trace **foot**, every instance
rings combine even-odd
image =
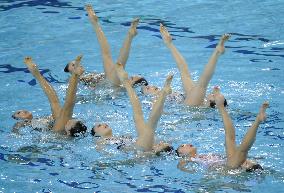
[[[88,14],[89,19],[94,22],[97,23],[98,22],[98,18],[94,11],[92,7],[92,5],[88,4],[85,6],[85,8]]]
[[[79,65],[75,67],[73,73],[79,76],[81,76],[84,72],[85,71],[83,67],[84,66]]]
[[[75,60],[74,69],[73,73],[79,76],[80,76],[84,73],[84,69],[82,65],[80,63],[83,56],[84,55],[80,55],[78,56],[77,56]]]
[[[171,74],[167,76],[164,86],[163,90],[168,94],[171,94],[172,93],[171,84],[173,78],[173,74]]]
[[[137,35],[137,26],[139,22],[139,18],[135,18],[132,22],[129,30],[129,34],[133,37]]]
[[[258,116],[259,121],[263,122],[264,121],[266,120],[266,110],[269,106],[269,104],[267,101],[263,103],[260,109]]]
[[[36,72],[34,71],[38,71],[37,66],[33,61],[31,57],[25,57],[24,62],[31,73]]]
[[[126,71],[124,69],[123,64],[119,63],[118,63],[114,66],[116,66],[116,71],[119,78],[121,82],[122,82],[128,79],[128,75]]]
[[[76,64],[80,64],[81,60],[83,56],[84,55],[80,55],[76,57],[75,62]]]
[[[222,93],[221,95],[220,88],[217,86],[215,86],[213,90],[213,94],[215,102],[217,107],[224,107],[224,103],[225,99],[223,95]]]
[[[216,48],[216,50],[217,50],[219,54],[223,54],[225,52],[225,48],[224,43],[229,39],[231,35],[229,34],[226,34],[222,35],[222,36]]]
[[[165,44],[167,45],[167,46],[171,44],[172,40],[172,38],[165,26],[162,25],[164,24],[160,24],[160,32]]]

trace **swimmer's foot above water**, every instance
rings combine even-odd
[[[171,74],[167,76],[164,86],[163,90],[167,93],[165,94],[171,94],[172,93],[171,84],[173,78],[173,74]]]
[[[124,69],[123,64],[119,63],[118,63],[114,66],[116,66],[116,71],[121,82],[122,82],[128,79],[128,74]]]
[[[131,23],[131,28],[130,26],[129,32],[130,36],[134,37],[135,36],[137,35],[137,27],[139,22],[139,18],[135,18]]]
[[[259,121],[262,122],[266,120],[266,110],[269,106],[269,104],[266,100],[266,102],[264,102],[260,108],[260,110],[258,116]]]
[[[164,42],[168,47],[171,43],[172,41],[172,38],[165,26],[162,25],[164,24],[160,24],[160,32]]]
[[[227,40],[228,42],[228,39],[232,36],[229,34],[226,34],[222,35],[222,36],[217,46],[216,45],[216,50],[217,50],[219,54],[223,54],[225,51],[225,46],[224,45]]]
[[[224,103],[225,99],[223,95],[222,93],[221,95],[220,88],[217,86],[215,86],[213,90],[214,99],[217,106],[218,107],[224,107]]]
[[[77,56],[77,57],[75,61],[75,64],[73,73],[79,76],[80,76],[84,73],[84,69],[80,64],[81,60],[83,56],[81,55]]]
[[[33,62],[32,57],[25,57],[24,62],[31,73],[33,73],[39,71],[36,64]]]
[[[85,6],[85,8],[88,14],[88,16],[92,22],[97,23],[98,22],[98,18],[94,11],[92,7],[92,5],[88,4]]]

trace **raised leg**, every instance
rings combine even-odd
[[[155,130],[157,127],[158,122],[162,114],[163,109],[165,101],[167,95],[171,93],[171,84],[173,77],[173,75],[169,75],[166,80],[163,88],[160,92],[156,101],[153,106],[153,108],[149,117],[148,121],[149,127]]]
[[[84,71],[83,67],[80,64],[80,62],[82,57],[81,55],[77,57],[75,61],[75,68],[69,80],[69,83],[65,100],[63,108],[61,110],[60,115],[55,121],[55,123],[53,129],[56,131],[60,131],[64,130],[66,124],[71,118],[72,120],[73,111],[75,104],[76,97],[77,87],[79,80],[80,75],[82,75]]]
[[[184,91],[186,94],[190,92],[191,88],[194,86],[194,82],[193,82],[190,74],[188,68],[188,66],[185,60],[181,54],[178,50],[174,45],[172,41],[172,39],[169,33],[166,28],[161,23],[160,25],[160,29],[161,35],[163,39],[165,44],[169,49],[176,62],[178,68],[180,72]]]
[[[106,38],[99,24],[97,15],[95,13],[91,5],[86,5],[86,10],[91,23],[92,23],[94,29],[96,33],[97,38],[101,48],[102,60],[103,58],[104,71],[106,75],[107,79],[108,79],[115,84],[118,85],[121,83],[116,75],[115,68],[112,58],[111,54],[110,47]]]
[[[145,123],[142,109],[138,96],[137,96],[135,91],[132,87],[130,80],[128,79],[128,75],[123,68],[123,65],[118,63],[116,66],[117,73],[119,78],[123,85],[126,89],[130,99],[131,105],[132,103],[134,121],[135,123],[136,129],[138,136],[136,141],[136,145],[143,149],[145,151],[151,151],[154,145],[154,139],[155,135],[154,131],[149,125]]]
[[[227,158],[228,162],[232,162],[231,161],[234,157],[235,154],[237,150],[236,148],[235,135],[235,129],[233,125],[232,121],[229,115],[224,106],[224,102],[225,98],[224,97],[220,92],[218,87],[215,87],[214,90],[214,98],[218,109],[220,114],[221,114],[224,126],[225,132],[225,142]]]
[[[239,149],[240,151],[246,153],[249,151],[255,140],[257,130],[261,122],[265,121],[266,119],[266,112],[265,112],[268,107],[269,107],[269,103],[268,102],[264,102],[260,108],[260,110],[254,122],[247,132],[243,139],[241,145],[240,143]]]
[[[39,83],[45,93],[48,98],[51,107],[52,115],[52,116],[54,120],[59,116],[61,109],[59,100],[57,95],[54,89],[42,75],[41,75],[39,70],[38,70],[37,66],[33,61],[31,57],[26,57],[24,60],[24,62],[29,70]]]
[[[139,19],[137,18],[132,21],[130,28],[126,37],[123,44],[122,48],[120,50],[119,57],[117,62],[122,64],[125,69],[125,67],[126,63],[128,59],[131,46],[132,41],[133,39],[137,34],[137,26],[139,22]]]
[[[119,63],[117,65],[117,73],[119,78],[123,85],[126,89],[132,105],[133,111],[134,120],[135,122],[138,134],[139,136],[141,126],[145,124],[142,108],[138,97],[135,91],[132,87],[130,80],[128,79],[128,75],[123,68],[123,65]]]
[[[201,87],[205,89],[207,89],[207,87],[214,73],[216,66],[217,61],[220,55],[222,55],[225,51],[224,43],[229,39],[230,35],[228,34],[224,34],[221,38],[218,44],[212,54],[208,62],[205,67],[203,72],[199,79],[198,84]]]

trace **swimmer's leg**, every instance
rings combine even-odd
[[[218,44],[212,54],[206,66],[205,67],[203,72],[199,79],[198,84],[198,85],[206,90],[209,83],[214,73],[216,66],[217,61],[220,55],[222,55],[225,51],[224,43],[230,38],[230,35],[228,34],[224,34],[221,38]]]
[[[97,15],[95,13],[91,5],[86,5],[86,10],[88,14],[88,16],[93,26],[96,33],[97,38],[100,45],[102,56],[104,68],[104,71],[107,78],[108,79],[114,84],[116,85],[120,85],[120,82],[117,76],[115,71],[115,67],[113,62],[111,54],[110,47],[106,38],[99,24]]]
[[[53,128],[56,131],[60,131],[64,130],[66,124],[71,118],[72,120],[73,111],[75,104],[77,88],[79,80],[79,77],[83,74],[84,70],[80,63],[82,57],[81,55],[77,57],[75,61],[75,68],[69,80],[69,83],[64,104],[64,105],[60,113],[60,115],[55,121]]]
[[[126,63],[128,59],[131,46],[131,43],[133,39],[137,34],[137,29],[136,29],[139,22],[139,19],[137,18],[132,21],[130,28],[126,37],[123,44],[122,48],[120,50],[119,57],[117,62],[123,64],[124,69],[126,64]]]
[[[134,120],[136,125],[144,125],[145,123],[144,119],[143,114],[142,108],[138,97],[135,91],[132,87],[130,80],[128,79],[128,75],[123,68],[123,65],[119,63],[117,65],[117,73],[119,78],[123,85],[126,89],[132,105],[133,111]],[[139,134],[139,131],[138,132]]]
[[[172,41],[171,35],[169,33],[165,27],[161,24],[160,25],[160,30],[162,38],[163,38],[164,42],[171,52],[171,53],[175,60],[178,68],[180,72],[183,85],[183,87],[185,94],[188,94],[193,86],[194,86],[194,82],[193,82],[190,74],[188,68],[188,66],[185,60],[181,54],[175,46]]]
[[[235,129],[233,125],[232,121],[229,115],[224,106],[224,96],[220,93],[219,88],[215,87],[214,94],[216,105],[222,117],[225,131],[225,142],[227,158],[229,165],[232,160],[237,150],[236,148],[235,135]]]
[[[157,99],[153,106],[153,108],[149,117],[148,121],[149,127],[153,129],[155,132],[155,130],[157,127],[158,122],[162,114],[163,109],[165,101],[167,95],[171,93],[171,84],[173,77],[173,75],[169,75],[166,80],[164,86],[165,87],[161,90]]]
[[[268,107],[269,107],[269,103],[268,102],[264,102],[261,107],[259,112],[254,122],[247,132],[242,141],[241,145],[239,146],[239,150],[244,153],[247,154],[248,150],[249,151],[255,140],[257,130],[261,122],[265,121],[266,119],[266,112],[265,112]]]
[[[123,68],[123,65],[118,63],[116,68],[118,76],[123,85],[126,89],[132,105],[133,111],[133,115],[137,133],[138,135],[138,139],[137,137],[136,144],[140,147],[142,147],[145,151],[149,151],[152,150],[154,143],[154,132],[145,122],[141,105],[138,97],[134,89],[133,89],[129,79],[128,80],[128,75]]]
[[[61,109],[59,100],[57,95],[54,89],[48,82],[40,73],[40,72],[37,67],[37,65],[33,62],[31,57],[26,57],[24,60],[24,62],[32,74],[38,81],[43,90],[48,98],[48,99],[50,103],[52,114],[52,116],[54,120],[59,116],[60,112]]]

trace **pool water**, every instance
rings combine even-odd
[[[283,0],[265,1],[252,0],[248,1],[209,1],[174,1],[82,1],[2,0],[0,4],[0,93],[0,192],[229,192],[284,192],[284,148],[284,78],[283,74],[284,46],[284,4]],[[165,23],[174,39],[174,43],[186,59],[193,77],[197,79],[222,33],[232,33],[232,37],[226,45],[226,52],[219,61],[208,91],[215,85],[219,85],[229,104],[228,109],[236,127],[237,141],[239,142],[254,119],[262,102],[266,100],[270,101],[267,121],[259,127],[256,140],[249,154],[250,158],[256,160],[265,168],[261,173],[245,173],[238,170],[227,171],[209,170],[201,165],[189,164],[192,173],[183,172],[176,168],[179,160],[175,155],[137,158],[135,153],[121,152],[111,145],[100,151],[96,150],[96,140],[89,134],[84,137],[72,139],[48,131],[40,132],[25,128],[18,134],[10,132],[15,122],[10,115],[18,109],[26,109],[32,111],[34,115],[39,117],[49,115],[50,109],[47,99],[39,85],[25,67],[23,57],[31,55],[40,68],[42,73],[54,87],[63,102],[69,75],[63,72],[65,65],[79,54],[84,54],[83,64],[87,72],[103,70],[99,46],[94,32],[84,10],[85,3],[91,3],[99,16],[100,22],[110,44],[114,60],[117,56],[132,19],[137,17],[141,19],[126,68],[130,75],[141,74],[152,84],[162,86],[168,72],[174,72],[173,90],[182,92],[181,81],[174,60],[163,43],[159,33],[159,23]],[[224,132],[221,118],[216,110],[189,108],[179,103],[168,101],[156,132],[158,141],[167,141],[176,148],[183,143],[191,143],[198,147],[198,153],[213,153],[224,155]],[[131,108],[127,94],[110,88],[104,89],[90,89],[80,84],[74,113],[75,117],[82,119],[89,129],[97,122],[107,122],[113,129],[115,135],[128,135],[136,137]],[[149,113],[151,108],[151,97],[140,96],[146,117]]]

